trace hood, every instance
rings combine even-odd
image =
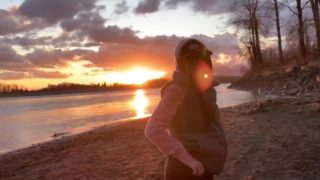
[[[183,62],[183,57],[188,54],[190,54],[198,50],[200,47],[201,46],[205,47],[205,45],[196,39],[192,38],[187,38],[182,40],[178,43],[178,44],[175,49],[175,60],[176,70],[181,72],[185,73],[185,69],[184,71],[182,60]],[[185,46],[188,44],[190,44],[190,46],[188,47]],[[192,46],[192,44],[193,42],[195,46]]]
[[[173,76],[183,76],[185,79],[187,76],[187,74],[183,66],[183,58],[193,53],[201,51],[205,49],[205,50],[211,54],[213,53],[203,44],[203,43],[196,39],[192,38],[187,38],[182,40],[177,44],[177,45],[175,49],[175,61],[176,69]],[[216,86],[220,84],[218,81],[214,80],[213,82],[213,86]],[[181,75],[176,75],[179,74]]]

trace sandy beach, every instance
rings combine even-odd
[[[320,143],[320,98],[308,98],[285,98],[249,103],[233,107],[221,109],[221,117],[226,131],[229,147],[227,161],[222,174],[215,179],[320,179]],[[146,139],[143,132],[147,118],[131,121],[126,121],[100,127],[84,133],[59,138],[55,140],[5,154],[0,156],[0,179],[163,179],[163,175],[165,159],[153,144]]]

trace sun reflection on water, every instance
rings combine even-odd
[[[135,107],[136,111],[136,118],[141,118],[146,116],[146,112],[145,111],[148,104],[148,100],[146,96],[145,97],[145,92],[142,90],[140,89],[135,92],[135,97],[133,101],[133,106]]]

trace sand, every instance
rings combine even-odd
[[[215,179],[316,179],[320,179],[320,98],[302,99],[291,98],[287,99],[282,98],[263,102],[259,105],[255,102],[233,107],[221,109],[221,117],[226,131],[228,144],[228,157],[222,174],[218,175]],[[5,154],[0,156],[0,179],[131,179],[163,179],[163,175],[165,159],[154,145],[145,138],[143,132],[147,118],[137,120],[117,123],[100,127],[84,133],[64,137],[48,142]]]

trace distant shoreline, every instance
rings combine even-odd
[[[156,80],[151,80],[144,84],[140,85],[131,85],[119,84],[115,84],[112,86],[108,86],[100,84],[88,85],[81,84],[65,83],[60,84],[37,90],[27,91],[18,91],[14,92],[0,93],[0,98],[24,97],[41,96],[59,95],[68,94],[92,93],[97,92],[110,92],[130,90],[145,89],[150,89],[161,88],[165,83],[169,81],[168,79],[154,79]],[[221,83],[232,83],[240,79],[240,77],[234,76],[216,76],[215,78]]]
[[[61,95],[78,94],[97,93],[109,92],[126,91],[142,89],[156,89],[161,87],[146,87],[148,88],[143,88],[125,89],[121,89],[113,90],[115,89],[109,90],[104,89],[102,90],[79,90],[61,91],[50,92],[42,91],[33,91],[20,93],[16,93],[0,94],[0,98],[6,98],[23,97],[27,97],[42,96],[46,96]]]
[[[48,87],[36,90],[28,90],[13,84],[3,84],[0,90],[0,98],[7,97],[12,97],[35,96],[46,96],[51,95],[74,94],[82,93],[103,92],[107,92],[127,90],[148,89],[155,88],[159,88],[169,81],[168,79],[161,78],[159,79],[150,80],[142,84],[123,84],[115,83],[111,85],[107,85],[106,83],[86,84],[81,84],[71,83],[67,82],[54,85],[49,84]]]

